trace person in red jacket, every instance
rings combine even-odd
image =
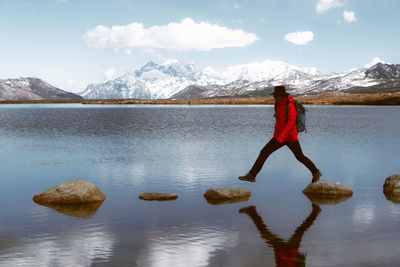
[[[273,137],[264,147],[261,151],[256,161],[250,171],[244,176],[239,176],[239,179],[245,181],[254,182],[257,175],[260,171],[265,162],[271,153],[286,145],[293,153],[298,161],[304,164],[309,169],[312,174],[312,183],[319,181],[322,174],[316,167],[312,161],[303,154],[297,134],[297,129],[295,125],[297,114],[297,112],[294,106],[294,100],[286,91],[284,86],[275,86],[272,94],[275,99],[275,115],[276,123]],[[288,104],[287,110],[289,114],[286,114],[286,105]]]

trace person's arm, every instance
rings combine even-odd
[[[293,103],[289,103],[288,108],[288,120],[283,130],[280,134],[276,140],[281,143],[283,143],[292,128],[296,126],[295,125],[297,113]]]

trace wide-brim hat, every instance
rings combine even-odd
[[[270,94],[272,95],[277,96],[289,96],[289,93],[286,92],[285,87],[286,86],[276,86],[274,88],[274,92]]]

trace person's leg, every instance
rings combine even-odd
[[[259,156],[258,157],[253,166],[249,172],[251,175],[255,177],[260,171],[263,165],[271,153],[272,153],[280,148],[284,145],[283,143],[279,143],[275,138],[272,138],[264,147],[260,152]]]
[[[311,160],[303,154],[299,141],[288,141],[290,142],[285,142],[285,143],[293,153],[298,161],[299,161],[305,165],[310,171],[313,175],[319,171]]]
[[[287,242],[286,241],[270,231],[263,221],[263,220],[259,215],[256,210],[255,206],[248,206],[250,207],[241,208],[238,213],[243,213],[248,215],[252,220],[259,232],[261,236],[266,242],[274,247],[278,247],[279,248],[285,246]]]

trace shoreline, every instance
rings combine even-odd
[[[60,100],[6,100],[0,101],[0,104],[64,104],[68,103],[85,104],[120,105],[128,104],[145,105],[273,105],[274,101],[273,97],[259,97],[255,98],[215,98],[193,99],[157,99],[153,100],[131,99],[94,99]],[[328,92],[316,95],[294,96],[294,98],[306,105],[390,105],[400,105],[400,92],[391,93],[369,94],[354,94],[339,92]]]

